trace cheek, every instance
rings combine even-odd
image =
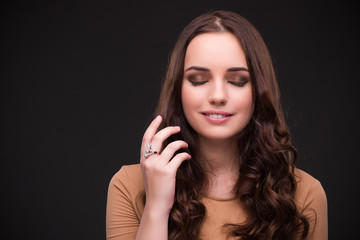
[[[253,96],[252,91],[248,91],[250,92],[246,94],[244,104],[246,106],[250,109],[252,110],[254,105],[253,100]]]
[[[185,114],[189,112],[191,109],[195,108],[200,104],[199,101],[199,94],[193,91],[192,90],[192,89],[187,87],[183,87],[182,90],[181,96],[183,108]]]
[[[250,115],[248,116],[250,119],[253,113],[254,105],[253,96],[251,88],[247,91],[246,91],[241,94],[237,95],[237,99],[235,101],[237,104],[237,108],[244,112],[244,114]]]

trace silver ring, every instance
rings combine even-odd
[[[147,158],[152,155],[155,154],[157,154],[157,151],[154,151],[151,147],[151,143],[148,143],[146,148],[145,151],[145,156],[144,154],[145,158]]]

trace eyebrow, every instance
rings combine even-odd
[[[185,68],[185,72],[191,70],[203,71],[207,72],[211,71],[207,68],[195,66],[192,66],[190,67],[186,69]],[[235,67],[227,69],[228,72],[242,71],[246,71],[249,72],[249,70],[247,68],[243,67]]]
[[[237,67],[233,68],[230,68],[226,71],[230,72],[241,71],[245,71],[249,72],[249,70],[247,68],[243,67]]]
[[[211,71],[207,68],[195,66],[192,66],[188,68],[185,70],[185,72],[190,70],[205,71]]]

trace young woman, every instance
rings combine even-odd
[[[155,117],[144,134],[141,149],[140,164],[124,166],[113,177],[109,186],[107,209],[107,239],[174,239],[178,240],[205,239],[327,239],[327,202],[325,193],[319,181],[295,167],[297,153],[291,141],[280,104],[278,87],[269,53],[259,33],[247,20],[235,13],[224,11],[217,11],[201,15],[190,23],[183,31],[173,49]]]

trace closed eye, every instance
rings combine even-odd
[[[228,81],[230,84],[241,87],[245,86],[249,81],[249,78],[245,76],[236,75],[231,77],[230,77]]]
[[[198,82],[189,80],[192,85],[195,86],[199,86],[204,84],[209,81],[204,81]]]
[[[194,86],[199,86],[204,84],[208,82],[207,78],[204,75],[200,74],[193,74],[195,75],[191,75],[187,77],[188,81]]]
[[[240,82],[228,81],[230,84],[241,87],[245,86],[247,83],[248,82]]]

